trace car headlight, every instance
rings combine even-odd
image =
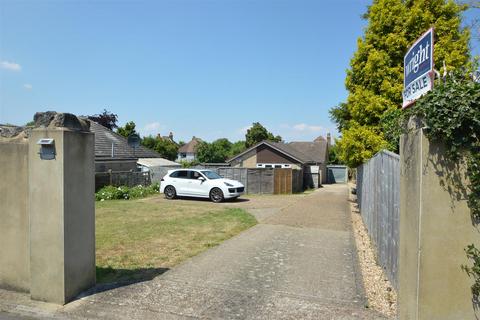
[[[228,187],[233,187],[233,185],[229,183],[225,182],[223,183]]]

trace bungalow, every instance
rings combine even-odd
[[[280,142],[263,141],[230,159],[226,161],[233,167],[260,168],[285,168],[300,169],[304,171],[304,177],[307,186],[316,187],[321,183],[327,183],[327,171],[326,167],[328,159],[328,149],[330,142],[330,134],[327,138],[319,137],[311,142],[292,142],[288,143]],[[318,178],[321,172],[321,180]]]
[[[192,161],[197,159],[197,152],[196,150],[198,146],[202,141],[202,140],[194,136],[193,137],[188,143],[187,143],[179,148],[178,151],[177,161]]]

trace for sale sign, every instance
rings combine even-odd
[[[403,108],[408,106],[421,96],[433,88],[433,79],[434,75],[433,70],[433,37],[434,31],[432,27],[418,39],[409,49],[404,58],[404,79],[403,102]]]

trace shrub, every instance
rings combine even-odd
[[[159,193],[160,185],[156,183],[149,186],[145,187],[141,185],[135,186],[130,188],[125,186],[116,187],[114,186],[106,186],[97,191],[95,195],[96,201],[113,200],[123,199],[124,200],[146,197],[153,194]]]

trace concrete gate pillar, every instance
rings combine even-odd
[[[460,267],[464,264],[472,264],[467,259],[463,248],[472,243],[480,247],[480,233],[472,224],[464,192],[458,190],[454,185],[459,184],[465,186],[465,166],[452,163],[446,159],[444,146],[428,142],[422,129],[417,128],[401,138],[400,217],[399,282],[399,320],[418,320],[475,319],[475,315],[470,286],[474,283]]]
[[[95,218],[94,195],[94,134],[81,128],[50,127],[33,129],[29,141],[28,161],[29,181],[28,186],[29,203],[28,208],[30,219],[30,293],[32,299],[62,304],[67,303],[79,293],[95,284]]]

